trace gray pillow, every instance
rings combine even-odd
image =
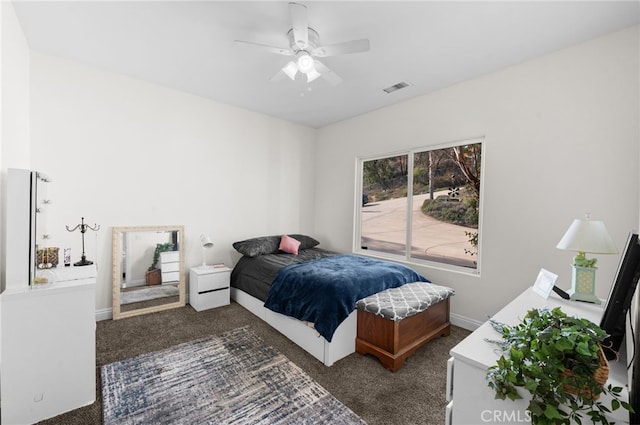
[[[234,242],[233,245],[234,249],[243,255],[249,257],[255,257],[259,255],[270,254],[283,252],[279,250],[281,235],[274,236],[268,236],[260,237]],[[312,248],[318,245],[319,241],[307,235],[291,234],[289,236],[301,242],[299,249],[307,249]]]
[[[301,242],[299,249],[309,249],[314,247],[320,244],[321,243],[312,237],[306,235],[296,234],[290,234],[289,236]]]

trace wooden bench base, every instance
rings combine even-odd
[[[357,310],[357,327],[356,352],[363,355],[370,354],[378,358],[384,367],[394,372],[400,369],[407,357],[414,353],[418,348],[434,338],[450,335],[449,308],[449,298],[433,305],[426,310],[414,315],[395,322],[362,310]]]

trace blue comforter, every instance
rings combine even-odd
[[[305,321],[314,322],[314,328],[330,343],[335,330],[353,311],[358,300],[386,289],[401,286],[406,283],[419,281],[430,282],[410,268],[400,264],[349,254],[330,257],[299,264],[292,264],[284,267],[277,273],[269,291],[265,305],[270,310]]]

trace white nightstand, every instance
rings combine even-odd
[[[189,291],[189,302],[196,311],[200,311],[221,306],[230,304],[230,277],[231,269],[227,267],[221,268],[211,266],[190,268]]]

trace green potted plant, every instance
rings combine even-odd
[[[157,285],[161,283],[161,272],[157,265],[160,257],[160,253],[174,250],[174,243],[164,243],[162,244],[156,244],[153,257],[152,263],[146,272],[145,277],[147,285]]]
[[[601,328],[588,320],[567,316],[559,307],[552,309],[533,309],[527,312],[520,324],[511,326],[492,321],[492,325],[502,336],[502,340],[489,340],[501,348],[504,354],[499,358],[496,365],[490,367],[487,374],[488,384],[495,392],[495,399],[522,399],[519,388],[526,390],[532,395],[527,409],[533,425],[568,425],[573,423],[582,424],[582,420],[586,415],[588,423],[610,424],[605,414],[622,407],[632,412],[630,404],[620,399],[622,388],[605,385],[608,375],[608,364],[600,346],[606,335]],[[612,397],[609,407],[598,400],[604,392]]]

